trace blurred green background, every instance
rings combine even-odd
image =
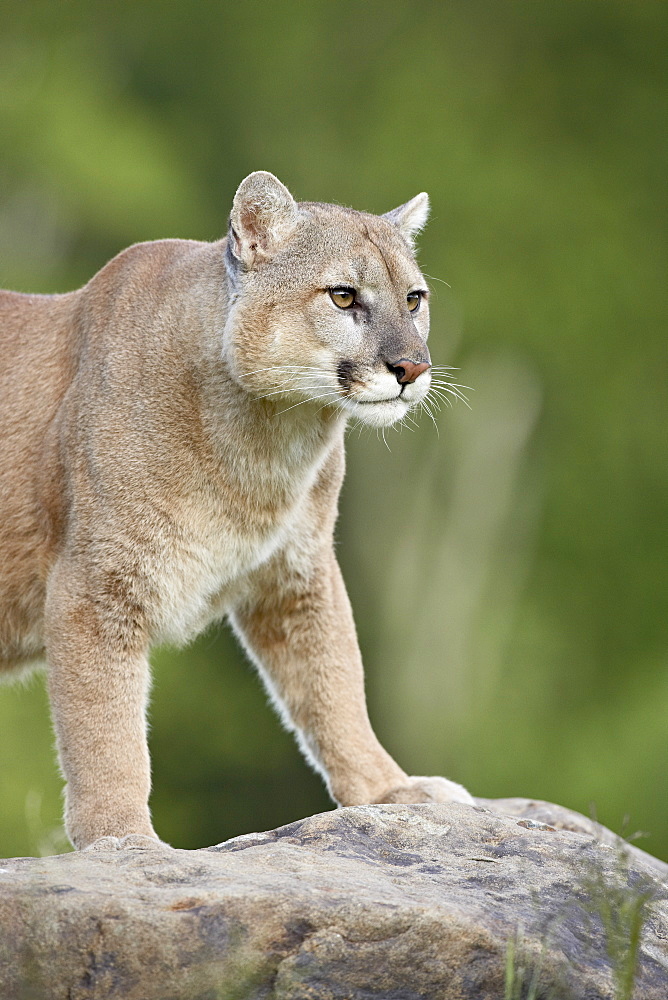
[[[460,381],[472,387],[470,412],[460,403],[414,432],[387,433],[389,451],[374,433],[352,433],[337,542],[365,657],[372,720],[384,744],[412,773],[445,773],[483,796],[533,795],[591,813],[615,830],[647,830],[646,849],[668,858],[667,611],[666,226],[666,5],[616,0],[341,2],[37,2],[5,2],[0,27],[0,285],[33,291],[63,291],[79,285],[128,243],[162,237],[219,238],[237,184],[251,169],[271,169],[302,199],[334,201],[382,213],[425,189],[432,197],[433,219],[421,240],[420,258],[433,286],[432,352],[435,363],[459,366]],[[158,831],[177,847],[195,847],[284,823],[332,805],[270,709],[256,677],[223,625],[183,652],[157,651],[152,709],[153,809]],[[60,789],[42,680],[0,691],[0,856],[60,850]]]

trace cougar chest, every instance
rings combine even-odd
[[[290,456],[278,450],[256,462],[251,454],[237,455],[233,467],[207,490],[199,493],[183,506],[180,513],[181,529],[179,541],[166,553],[167,571],[162,577],[166,582],[158,626],[160,641],[179,642],[188,640],[216,619],[222,617],[243,590],[246,578],[300,533],[312,516],[312,492],[326,455],[325,449],[310,461],[289,461]]]

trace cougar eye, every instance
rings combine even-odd
[[[350,309],[355,303],[355,290],[345,286],[338,286],[328,289],[328,291],[331,299],[338,308],[345,309]]]
[[[407,303],[409,311],[416,312],[419,308],[421,301],[422,297],[422,293],[418,291],[414,291],[407,294]]]

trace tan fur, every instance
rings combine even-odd
[[[66,782],[66,824],[73,843],[81,849],[103,837],[154,836],[148,808],[150,777],[145,721],[151,644],[165,640],[185,642],[217,618],[227,616],[256,663],[286,722],[340,804],[471,797],[446,779],[409,779],[378,743],[367,718],[361,662],[351,612],[333,550],[332,537],[343,470],[343,434],[349,416],[380,427],[403,417],[429,390],[429,370],[405,386],[387,366],[402,358],[427,363],[427,296],[415,316],[407,311],[406,294],[426,287],[411,252],[410,238],[426,219],[427,199],[422,195],[383,218],[329,205],[296,202],[273,175],[258,172],[245,179],[235,197],[228,238],[212,244],[171,240],[133,246],[111,261],[81,290],[54,297],[0,292],[0,670],[13,673],[45,657],[58,750]],[[349,311],[336,308],[327,290],[343,284],[357,288],[360,305]]]

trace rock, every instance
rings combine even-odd
[[[668,878],[668,864],[654,857],[631,843],[623,843],[618,835],[613,833],[594,820],[572,810],[547,802],[518,798],[498,799],[494,800],[478,798],[478,804],[501,814],[551,826],[558,830],[564,830],[584,834],[618,850],[622,846],[627,855],[652,868],[656,877],[664,883]]]
[[[267,833],[247,835],[206,850],[126,849],[0,862],[0,995],[3,1000],[278,1000],[487,1000],[526,996],[535,976],[538,998],[614,998],[633,995],[634,1000],[667,1000],[668,985],[668,866],[635,849],[624,854],[609,834],[569,810],[526,800],[501,800],[477,805],[382,805],[346,808],[320,814]],[[644,919],[634,993],[623,993],[621,979],[630,955],[634,912]]]

